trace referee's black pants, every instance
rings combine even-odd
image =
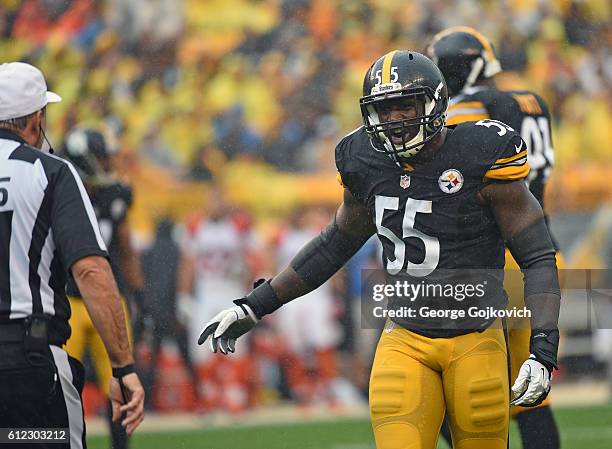
[[[0,444],[1,449],[25,449],[30,447],[34,449],[86,449],[85,427],[81,396],[84,379],[84,368],[79,361],[69,356],[64,350],[57,346],[50,346],[46,357],[28,358],[22,343],[8,342],[0,342],[0,428],[23,428],[68,429],[70,443],[44,442],[33,441],[17,443]]]

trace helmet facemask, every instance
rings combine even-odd
[[[374,144],[376,150],[406,158],[414,156],[441,131],[445,123],[447,105],[445,100],[440,98],[440,92],[443,86],[442,82],[435,91],[427,86],[403,88],[398,83],[391,83],[391,89],[384,90],[380,88],[386,85],[377,85],[372,90],[372,94],[360,98],[360,105],[366,130]],[[415,116],[393,120],[381,121],[381,115],[381,111],[394,108],[401,109],[401,104],[410,105],[416,110]]]

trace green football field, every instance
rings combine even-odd
[[[330,422],[310,422],[295,424],[232,427],[178,432],[136,434],[131,441],[131,449],[253,449],[374,449],[373,439],[368,420],[351,420]],[[612,405],[602,406],[559,408],[555,410],[560,429],[563,449],[612,449]],[[90,437],[87,445],[91,449],[109,448],[107,437]],[[519,449],[521,445],[516,426],[512,424],[510,436],[510,448]],[[447,448],[441,442],[438,449]]]

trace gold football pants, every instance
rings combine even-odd
[[[451,430],[454,449],[506,449],[509,419],[509,387],[506,342],[502,325],[500,319],[482,333],[471,333],[451,338],[428,338],[407,330],[389,321],[378,343],[370,380],[370,411],[377,449],[435,449],[440,428],[446,410]]]
[[[106,396],[108,396],[110,381],[112,374],[112,368],[103,341],[95,328],[87,311],[84,302],[81,298],[69,297],[71,309],[71,317],[69,321],[72,331],[71,335],[64,348],[68,354],[82,362],[88,348],[95,369],[99,386]],[[123,298],[121,302],[126,319],[126,323],[130,345],[132,344],[131,326],[129,323],[128,307],[126,302]]]

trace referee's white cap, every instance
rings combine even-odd
[[[0,64],[0,120],[5,120],[22,117],[28,115],[41,109],[49,103],[60,102],[62,98],[55,93],[47,90],[46,82],[42,73],[39,69],[29,64],[20,62],[13,62]]]

